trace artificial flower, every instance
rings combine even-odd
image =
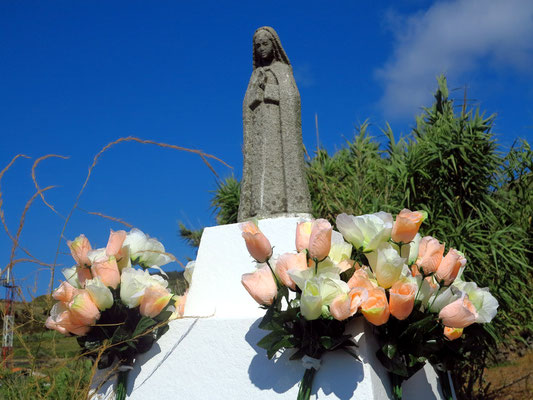
[[[87,256],[88,252],[91,251],[91,246],[89,240],[85,237],[86,236],[82,234],[76,237],[74,241],[67,241],[67,244],[70,249],[72,256],[76,262],[80,266],[90,266],[90,262]]]
[[[449,341],[457,339],[461,337],[463,332],[463,328],[454,328],[445,326],[444,329],[444,335]]]
[[[120,283],[121,277],[115,257],[103,257],[94,261],[91,267],[91,270],[93,277],[99,277],[102,283],[115,289],[117,288]]]
[[[111,230],[110,234],[106,248],[106,254],[108,257],[112,256],[119,257],[119,254],[127,235],[124,230],[115,231]]]
[[[133,228],[127,235],[122,246],[128,246],[132,263],[137,264],[144,268],[149,268],[155,266],[160,267],[174,260],[171,256],[165,252],[165,249],[162,243],[155,239],[148,236],[138,229]]]
[[[267,265],[264,265],[257,269],[252,273],[247,273],[242,275],[241,282],[245,288],[254,299],[257,302],[262,305],[271,305],[277,294],[277,286],[273,275],[270,269]]]
[[[147,287],[154,285],[160,285],[164,287],[168,287],[168,283],[165,279],[158,275],[150,275],[148,271],[138,270],[131,267],[125,269],[122,271],[120,288],[120,297],[123,303],[129,308],[133,308],[138,306]]]
[[[415,295],[418,288],[416,284],[409,280],[399,280],[393,284],[390,290],[389,302],[390,314],[400,320],[405,320],[411,313],[414,306]]]
[[[77,290],[77,289],[68,282],[62,282],[58,288],[54,290],[53,294],[52,292],[52,297],[57,300],[64,302],[68,302],[72,300],[72,297],[76,294]]]
[[[337,227],[347,241],[353,244],[357,249],[361,248],[366,252],[373,251],[378,247],[380,243],[389,240],[392,227],[392,217],[391,213],[379,212],[378,213],[355,216],[345,214],[341,214],[337,217],[336,222]]]
[[[140,302],[140,306],[139,311],[142,316],[153,318],[160,314],[161,311],[165,308],[172,297],[172,293],[164,287],[160,285],[152,285],[146,289],[142,298]]]
[[[488,288],[479,288],[475,282],[456,281],[452,287],[454,286],[467,294],[469,299],[476,309],[478,315],[476,319],[476,323],[490,323],[496,314],[499,304],[495,297],[490,293]]]
[[[389,304],[388,304],[385,292],[383,288],[378,287],[368,291],[368,299],[361,304],[361,310],[364,317],[372,324],[377,326],[385,324],[388,320],[390,315]]]
[[[437,269],[442,260],[444,252],[444,244],[442,244],[436,239],[427,235],[426,237],[422,238],[419,245],[419,250],[418,257],[416,261],[416,266],[421,267],[426,275],[436,272]]]
[[[328,221],[324,219],[317,219],[313,221],[311,233],[309,240],[309,244],[308,248],[309,252],[309,257],[313,259],[321,260],[325,259],[328,255],[330,251],[331,247],[332,227]]]
[[[427,212],[423,211],[415,211],[413,212],[407,209],[403,209],[397,216],[391,231],[391,238],[394,242],[401,243],[407,243],[411,242],[417,233],[421,224],[427,217]]]
[[[300,253],[294,254],[290,253],[286,253],[280,256],[275,262],[275,273],[279,278],[282,284],[294,290],[296,289],[296,284],[291,278],[288,272],[290,270],[295,270],[302,271],[307,269],[306,257],[305,253]]]
[[[445,306],[439,313],[439,317],[444,325],[453,328],[464,328],[476,322],[478,315],[475,307],[465,293],[462,297]]]
[[[439,282],[443,281],[444,285],[447,286],[453,282],[457,276],[460,270],[466,263],[466,259],[463,254],[455,249],[451,248],[448,252],[446,256],[443,258],[438,267],[435,274],[436,278]]]
[[[376,277],[378,284],[382,287],[386,289],[390,288],[400,277],[406,259],[399,256],[398,252],[393,247],[390,243],[381,243],[379,247],[374,251],[368,254],[367,257],[371,268]]]
[[[308,248],[312,229],[312,222],[310,221],[299,222],[296,229],[296,236],[295,243],[297,252],[301,252]]]
[[[257,262],[262,263],[266,262],[270,258],[272,254],[272,247],[269,241],[263,233],[259,229],[255,223],[251,221],[246,222],[241,224],[240,227],[242,231],[242,236],[244,239],[249,253]]]
[[[111,307],[114,303],[112,291],[103,283],[99,277],[94,278],[86,281],[85,288],[98,308],[99,310],[103,311]]]
[[[62,273],[69,284],[76,288],[80,288],[82,287],[79,280],[78,276],[77,265],[74,266],[69,268],[66,268],[62,269]]]
[[[75,320],[79,322],[84,325],[93,325],[100,317],[100,312],[98,308],[87,291],[82,289],[77,292],[77,293],[68,304],[68,308]]]

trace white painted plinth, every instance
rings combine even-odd
[[[185,318],[171,322],[169,331],[146,353],[140,355],[129,375],[128,399],[144,400],[151,399],[230,399],[235,400],[296,399],[299,383],[305,371],[300,361],[289,361],[290,354],[281,354],[275,360],[268,360],[265,351],[255,344],[269,332],[257,328],[264,312],[241,285],[241,274],[254,270],[254,262],[248,253],[237,224],[205,228],[201,241],[185,312]],[[359,342],[358,352],[363,362],[358,362],[343,351],[328,353],[322,357],[322,365],[315,377],[313,394],[320,399],[391,399],[389,376],[375,356],[377,348],[371,326],[358,317],[349,328]],[[259,221],[259,226],[274,247],[274,252],[278,254],[295,250],[295,229],[299,218],[278,218]],[[437,377],[431,366],[427,365],[403,385],[404,399],[442,399]],[[113,399],[113,381],[109,381],[100,389],[96,399]]]

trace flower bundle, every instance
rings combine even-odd
[[[393,396],[398,399],[402,398],[401,383],[422,368],[427,360],[432,364],[441,378],[443,392],[446,398],[451,398],[451,389],[445,372],[451,368],[455,362],[463,357],[468,344],[459,339],[467,327],[475,323],[489,323],[496,314],[498,303],[486,288],[478,288],[475,282],[464,282],[461,277],[467,261],[464,255],[454,248],[449,248],[445,256],[445,245],[435,238],[428,236],[422,238],[418,232],[420,225],[428,217],[426,213],[404,209],[396,217],[394,223],[391,214],[382,212],[360,216],[338,215],[336,222],[338,229],[355,248],[353,256],[364,266],[354,274],[360,282],[356,284],[368,288],[369,298],[361,306],[362,315],[374,325],[380,346],[376,356],[390,373],[393,387]]]
[[[376,355],[391,376],[394,398],[401,398],[401,384],[429,361],[441,377],[457,360],[462,358],[469,342],[458,339],[463,335],[468,337],[468,327],[475,323],[489,323],[495,315],[499,304],[486,288],[478,288],[474,282],[465,282],[460,278],[467,262],[465,256],[456,249],[449,248],[445,256],[445,245],[429,235],[422,238],[418,231],[427,214],[423,212],[404,209],[393,219],[391,214],[383,212],[358,216],[340,214],[336,220],[337,232],[323,219],[299,223],[296,230],[296,252],[274,256],[269,241],[251,221],[241,225],[248,250],[258,263],[256,271],[242,276],[242,283],[253,298],[268,311],[258,327],[272,331],[257,344],[267,350],[267,356],[271,359],[278,350],[293,348],[297,350],[290,359],[302,359],[307,369],[301,383],[298,399],[309,399],[313,378],[318,368],[321,355],[328,350],[344,349],[357,358],[350,346],[355,346],[351,335],[346,334],[347,323],[360,314],[375,327],[374,331],[380,344]],[[441,381],[444,394],[449,398],[451,390],[447,376]]]
[[[182,314],[185,298],[173,295],[168,288],[168,283],[161,275],[149,275],[148,268],[159,268],[173,260],[172,256],[165,252],[163,245],[155,239],[150,238],[138,229],[133,229],[128,233],[121,231],[111,231],[106,248],[92,249],[88,239],[83,234],[67,243],[77,265],[62,271],[66,279],[51,295],[59,301],[54,305],[45,325],[66,335],[72,334],[78,336],[78,342],[86,355],[98,356],[99,361],[98,368],[105,368],[118,361],[119,376],[117,390],[117,400],[124,399],[127,374],[131,369],[136,354],[148,351],[156,340],[168,330],[167,321]],[[133,265],[138,265],[142,269],[135,269]]]
[[[309,399],[314,376],[320,365],[320,357],[327,351],[342,349],[358,359],[352,347],[356,345],[351,335],[345,333],[347,319],[356,312],[364,297],[361,290],[350,290],[348,283],[353,266],[349,259],[353,247],[344,241],[339,233],[333,231],[330,223],[322,218],[309,222],[303,222],[298,225],[296,236],[296,252],[273,256],[272,248],[269,241],[253,222],[247,222],[241,225],[242,234],[249,252],[258,263],[256,271],[242,275],[242,283],[251,296],[267,311],[258,328],[270,331],[257,345],[266,349],[269,360],[281,349],[297,349],[290,359],[302,361],[306,369],[298,395],[298,399]]]

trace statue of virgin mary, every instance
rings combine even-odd
[[[274,29],[270,27],[262,27],[256,30],[253,39],[253,70],[243,102],[243,150],[244,158],[238,221],[254,218],[263,218],[281,215],[308,215],[311,211],[311,202],[306,177],[303,149],[301,125],[300,96],[293,75],[289,60]]]

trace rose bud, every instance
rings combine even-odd
[[[415,294],[417,290],[417,286],[415,283],[403,281],[398,281],[393,284],[390,290],[390,296],[389,301],[390,313],[399,320],[404,320],[411,314],[414,304]]]
[[[463,332],[463,328],[453,328],[445,326],[444,329],[444,336],[451,341],[457,339],[461,337]]]
[[[275,273],[279,278],[282,284],[294,290],[296,289],[296,284],[291,278],[288,273],[289,270],[303,270],[307,269],[306,256],[304,252],[295,254],[287,253],[280,256],[277,260],[275,264]]]
[[[467,295],[464,295],[464,297],[456,300],[441,309],[439,317],[444,325],[453,328],[464,328],[476,322],[478,315],[475,307],[469,299]]]
[[[242,235],[245,240],[247,249],[252,257],[257,261],[261,263],[265,262],[271,257],[272,253],[272,247],[270,243],[263,233],[259,229],[255,223],[249,221],[239,225],[242,231]]]
[[[413,212],[407,209],[403,209],[397,216],[392,229],[391,237],[394,242],[401,243],[407,243],[411,242],[417,233],[421,224],[427,217],[427,212],[423,211],[415,211]]]
[[[375,288],[368,291],[368,299],[362,303],[361,308],[363,314],[366,319],[372,324],[377,326],[385,324],[388,320],[390,315],[389,306],[384,289],[380,288]]]
[[[154,285],[147,288],[146,289],[140,303],[140,307],[139,311],[142,316],[153,318],[160,314],[161,312],[166,306],[172,297],[172,293],[168,290],[162,286],[158,285]]]
[[[442,244],[436,239],[427,235],[426,237],[422,238],[419,245],[419,252],[418,257],[416,262],[417,266],[422,267],[423,271],[427,275],[436,271],[442,259],[444,252],[444,244]]]
[[[312,221],[302,222],[298,223],[296,230],[296,251],[301,252],[309,247],[309,242],[311,234],[312,228]]]
[[[269,266],[264,265],[252,273],[243,274],[241,281],[243,285],[256,302],[262,305],[271,305],[277,294],[277,286]]]
[[[457,276],[460,270],[466,263],[466,259],[463,254],[455,249],[451,248],[443,259],[439,265],[435,274],[438,282],[444,281],[444,285],[447,286],[453,282]]]
[[[90,262],[87,256],[88,252],[92,249],[90,243],[85,235],[81,234],[73,241],[67,241],[67,244],[71,250],[71,254],[74,259],[79,266],[91,266]]]
[[[116,231],[110,230],[110,234],[106,248],[106,254],[108,257],[113,256],[117,257],[119,254],[127,235],[127,233],[123,230]]]
[[[311,234],[309,240],[309,256],[314,259],[321,260],[325,259],[328,255],[330,251],[331,247],[332,227],[330,223],[324,219],[318,219],[313,221]]]

